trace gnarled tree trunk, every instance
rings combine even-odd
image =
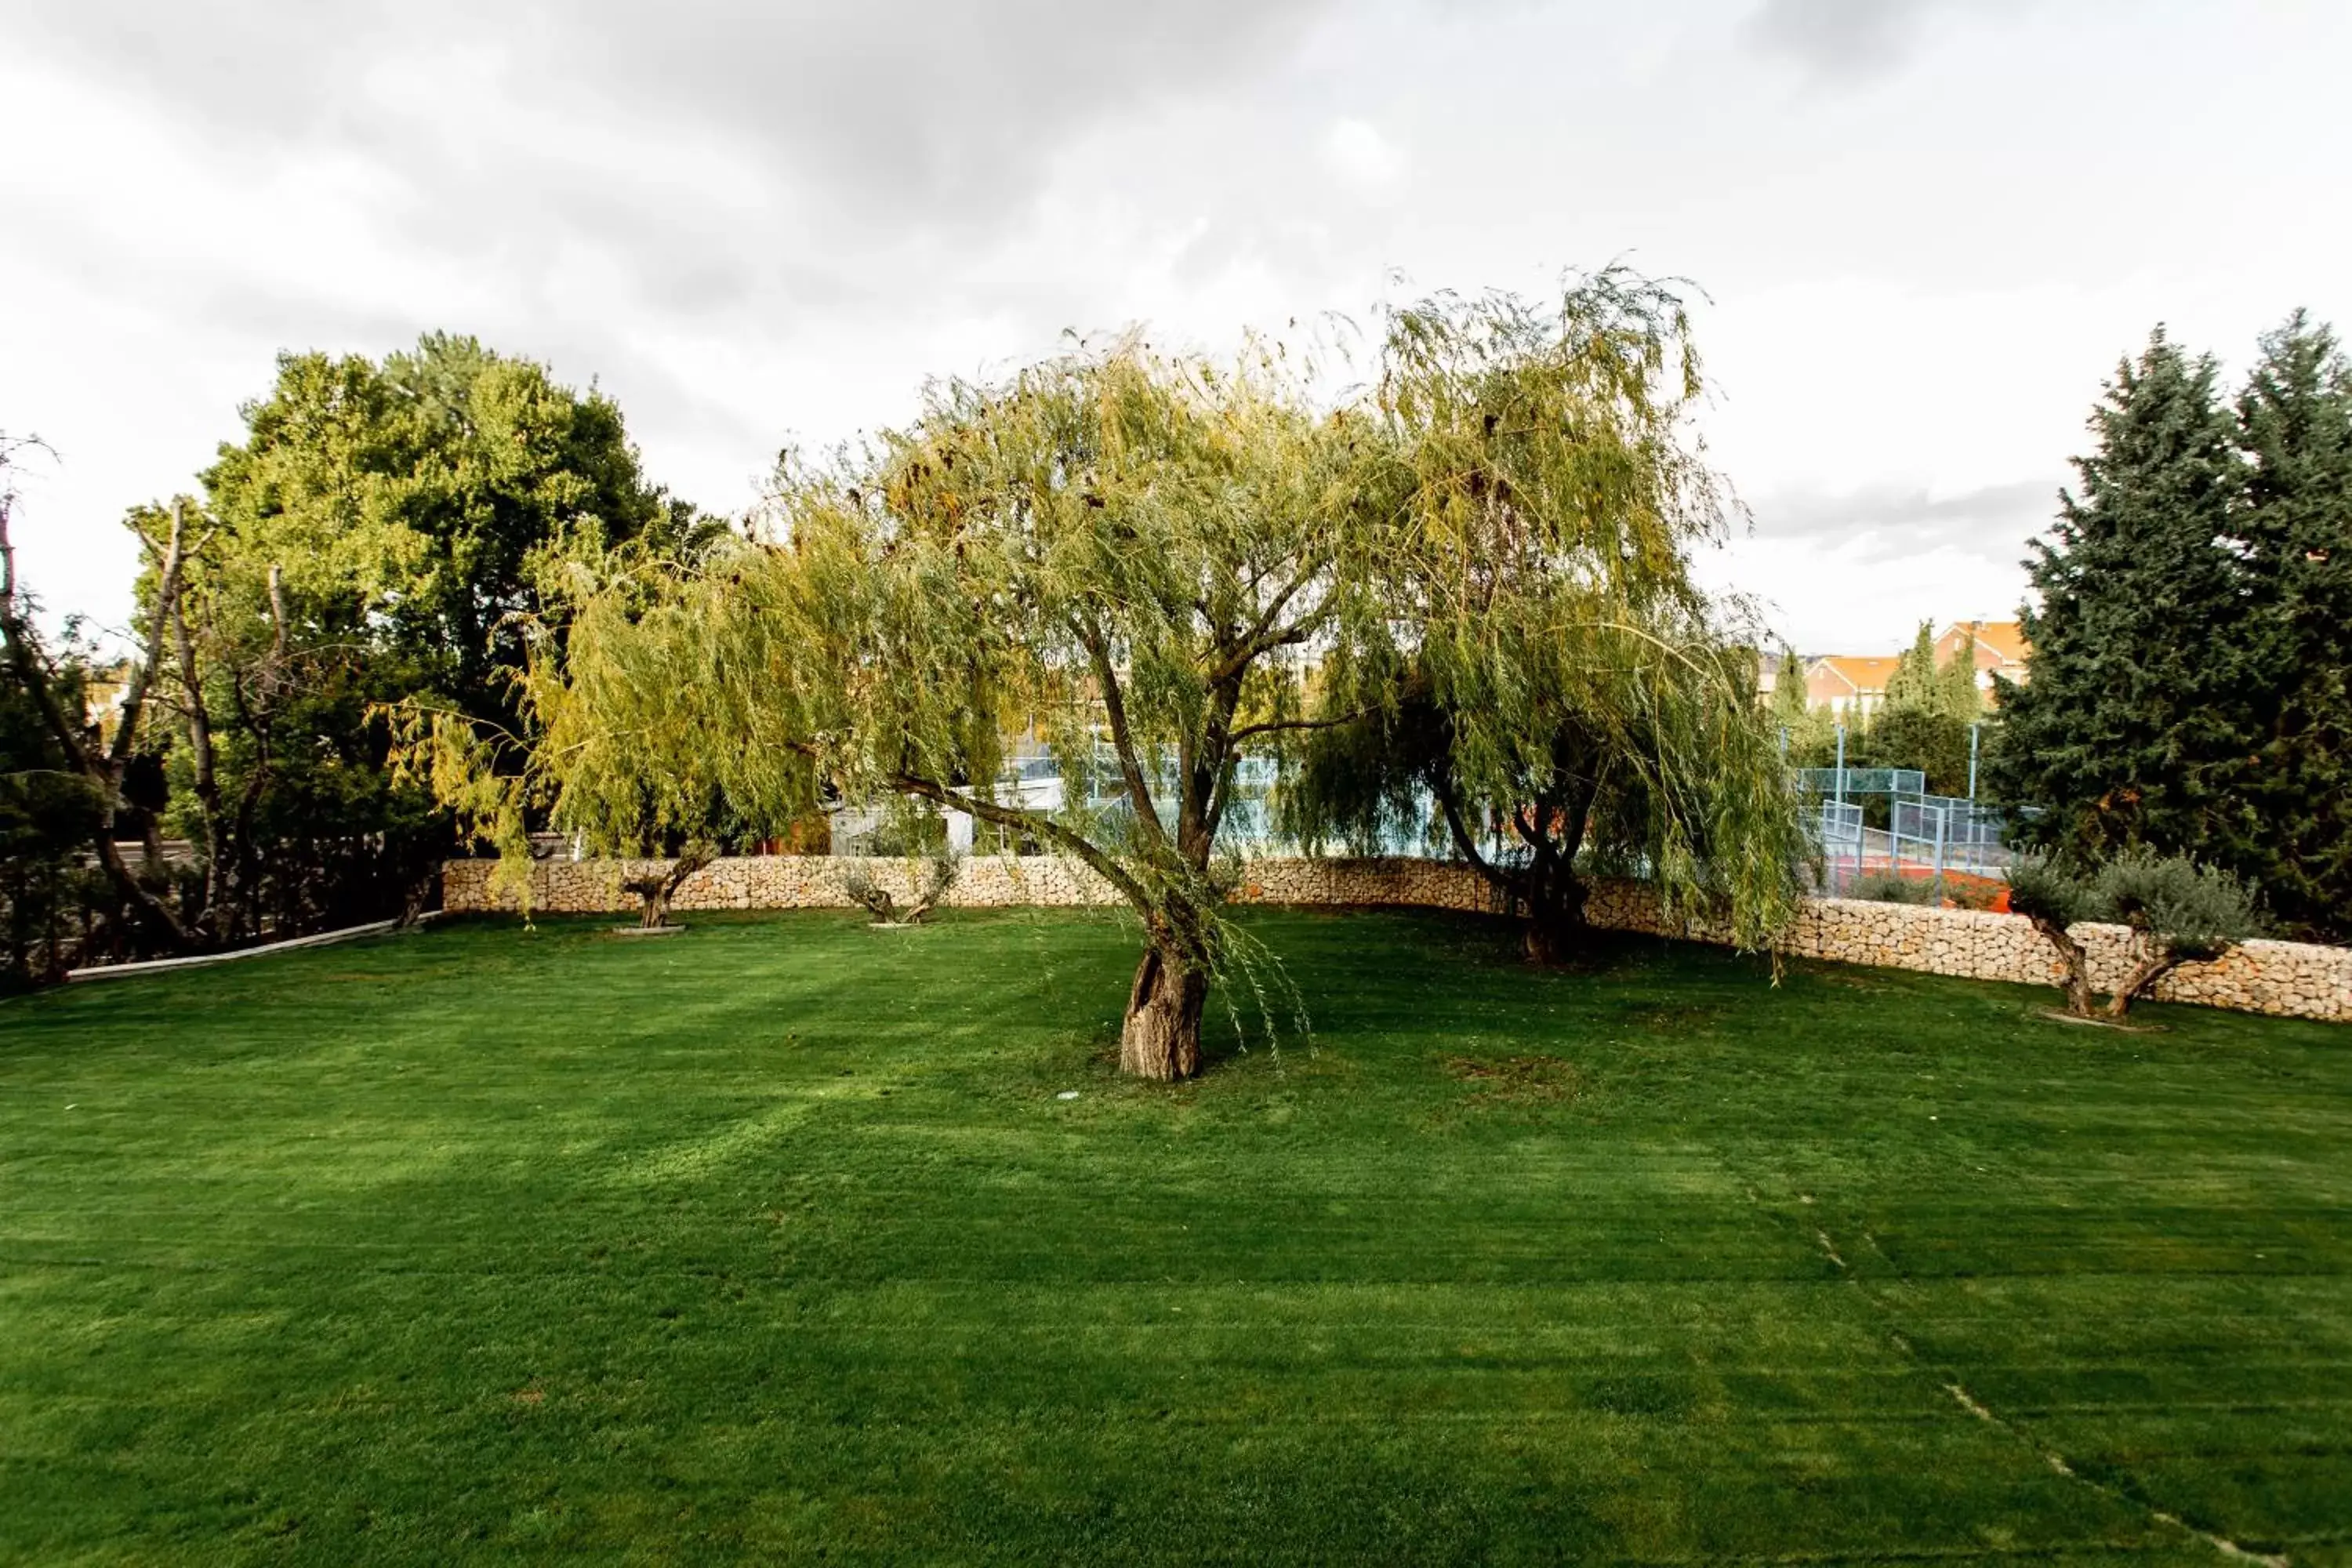
[[[2125,1019],[2134,1000],[2150,991],[2158,980],[2179,964],[2169,942],[2160,934],[2134,926],[2134,963],[2121,984],[2111,994],[2105,1012],[2111,1020]]]
[[[1196,1076],[1202,1069],[1201,1030],[1209,977],[1175,945],[1155,942],[1147,950],[1136,974],[1122,1028],[1120,1067],[1126,1074],[1163,1081],[1174,1081]]]
[[[2087,973],[2087,961],[2084,949],[2063,922],[2040,915],[2030,917],[2035,927],[2059,953],[2063,968],[2061,983],[2066,997],[2066,1011],[2071,1016],[2094,1017],[2093,994]]]
[[[624,880],[623,887],[639,895],[642,900],[640,918],[641,930],[659,930],[667,926],[670,900],[684,881],[716,859],[716,848],[707,844],[688,845],[682,854],[666,868]]]

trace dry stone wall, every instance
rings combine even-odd
[[[1790,956],[2030,984],[2057,984],[2057,956],[2022,916],[1823,898],[1805,901],[1780,946]],[[2352,1022],[2352,950],[2256,940],[2213,963],[2184,965],[2158,984],[2158,999],[2279,1016]],[[1247,863],[1235,895],[1242,901],[1295,905],[1403,906],[1483,912],[1496,908],[1492,889],[1466,866],[1423,859],[1358,860],[1287,858]],[[841,878],[852,862],[835,858],[779,856],[720,859],[687,879],[672,901],[675,910],[854,908]],[[1086,868],[1058,858],[972,858],[942,902],[961,907],[1084,906],[1117,903],[1116,891]],[[641,862],[550,860],[529,867],[528,907],[548,913],[621,912],[636,907],[620,883]],[[1598,927],[1718,943],[1729,942],[1722,928],[1666,916],[1648,888],[1631,882],[1602,882],[1593,889],[1587,913]],[[500,877],[495,861],[466,858],[443,866],[443,907],[452,911],[516,910],[522,907],[520,879]],[[2077,926],[2095,988],[2109,989],[2130,967],[2129,934],[2122,926]],[[924,868],[896,859],[858,863],[903,903],[915,896]]]

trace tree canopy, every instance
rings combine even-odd
[[[1684,557],[1721,526],[1723,498],[1683,432],[1699,374],[1681,302],[1670,289],[1616,270],[1580,279],[1545,307],[1507,296],[1438,297],[1389,316],[1371,379],[1337,400],[1284,345],[1260,342],[1232,362],[1172,352],[1133,335],[1074,350],[996,384],[936,383],[914,422],[856,447],[781,466],[763,536],[715,541],[688,565],[624,569],[578,562],[567,637],[532,642],[521,730],[502,744],[443,721],[410,731],[442,795],[517,852],[520,826],[541,808],[558,825],[610,830],[613,796],[686,802],[714,787],[748,822],[782,824],[823,798],[959,811],[1015,830],[1086,866],[1133,906],[1147,933],[1121,1043],[1128,1070],[1166,1079],[1198,1071],[1201,1012],[1212,979],[1245,959],[1221,919],[1218,843],[1246,755],[1294,756],[1315,732],[1399,716],[1416,680],[1449,715],[1453,767],[1487,799],[1508,795],[1578,699],[1609,718],[1705,625]],[[1780,907],[1759,879],[1701,879],[1696,867],[1727,849],[1679,819],[1656,840],[1663,874],[1733,895],[1747,931],[1760,933]],[[1057,809],[1029,804],[1004,784],[1006,737],[1028,730],[1045,739],[1072,788]]]

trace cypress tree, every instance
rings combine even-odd
[[[2300,311],[2263,341],[2263,351],[2236,410],[2248,464],[2241,530],[2250,585],[2250,626],[2262,678],[2254,685],[2258,728],[2254,745],[2231,772],[2231,784],[2252,803],[2267,854],[2252,870],[2282,922],[2303,932],[2337,940],[2352,935],[2352,371],[2330,330]]]
[[[1885,702],[1889,710],[1903,708],[1934,709],[1939,707],[1933,626],[1931,622],[1922,621],[1918,626],[1913,645],[1899,654],[1895,670],[1891,672],[1885,689]]]
[[[2022,827],[2029,842],[2085,858],[2100,858],[2138,843],[2259,874],[2261,821],[2227,776],[2251,748],[2254,667],[2242,543],[2235,535],[2243,477],[2235,421],[2219,401],[2214,361],[2185,353],[2158,328],[2137,361],[2122,363],[2090,420],[2094,449],[2077,461],[2079,489],[2061,493],[2061,516],[2025,564],[2042,602],[2022,611],[2034,652],[2031,684],[2001,687],[2002,719],[1990,772],[2000,798],[2039,810]]]
[[[1788,731],[1790,746],[1798,743],[1810,714],[1804,666],[1794,651],[1782,644],[1769,708],[1775,725]]]
[[[1975,722],[1982,716],[1982,694],[1977,681],[1978,669],[1974,642],[1963,641],[1938,673],[1941,707],[1954,719],[1964,725]]]

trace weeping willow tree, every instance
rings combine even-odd
[[[523,657],[509,677],[516,725],[511,728],[419,698],[377,710],[392,723],[397,775],[423,782],[478,837],[500,853],[493,881],[528,900],[531,828],[541,825],[566,833],[594,855],[666,862],[637,869],[625,885],[642,900],[641,922],[648,930],[667,925],[668,900],[684,879],[716,858],[719,825],[736,818],[729,801],[732,773],[702,710],[661,686],[656,672],[677,669],[701,657],[701,637],[680,586],[692,581],[692,567],[631,544],[609,549],[592,539],[576,539],[532,562],[533,584],[545,611],[514,618]]]
[[[1507,635],[1523,646],[1510,666],[1455,663],[1431,647],[1403,672],[1390,700],[1364,720],[1317,738],[1279,796],[1286,831],[1313,847],[1334,840],[1360,854],[1415,844],[1460,858],[1485,878],[1524,921],[1526,952],[1537,963],[1560,963],[1584,944],[1589,876],[1612,873],[1650,883],[1668,911],[1727,919],[1742,944],[1761,946],[1794,910],[1809,847],[1769,719],[1753,701],[1754,656],[1710,625],[1696,605],[1650,608],[1642,622],[1573,617]],[[1486,679],[1498,667],[1516,670],[1507,683]]]
[[[1418,840],[1464,858],[1526,916],[1529,955],[1549,962],[1572,951],[1583,933],[1586,885],[1579,864],[1646,879],[1669,909],[1727,919],[1740,942],[1760,945],[1794,909],[1808,846],[1769,719],[1754,701],[1756,628],[1741,605],[1712,603],[1689,575],[1690,551],[1720,533],[1727,506],[1717,480],[1683,429],[1699,371],[1678,310],[1633,312],[1648,332],[1612,342],[1588,323],[1584,299],[1557,319],[1516,301],[1444,302],[1404,314],[1394,331],[1381,399],[1413,471],[1411,511],[1441,521],[1440,549],[1411,574],[1418,617],[1410,640],[1339,648],[1323,675],[1328,704],[1362,717],[1310,738],[1280,799],[1280,820],[1309,845],[1335,838],[1361,852]],[[1661,291],[1634,289],[1643,305],[1665,307]]]
[[[1685,602],[1687,548],[1721,525],[1721,497],[1682,433],[1699,377],[1682,304],[1670,289],[1615,270],[1574,281],[1555,302],[1444,296],[1389,316],[1375,378],[1337,400],[1318,395],[1315,371],[1265,343],[1228,363],[1156,351],[1137,338],[1060,355],[998,384],[937,383],[913,422],[856,448],[780,468],[766,530],[720,543],[647,592],[643,580],[583,593],[567,639],[537,643],[526,709],[541,725],[520,764],[443,728],[415,735],[444,797],[479,814],[571,811],[649,773],[690,795],[708,781],[748,823],[781,823],[825,802],[966,813],[1079,862],[1134,908],[1145,937],[1121,1031],[1124,1070],[1167,1080],[1197,1073],[1204,1000],[1242,952],[1221,921],[1219,839],[1245,757],[1275,752],[1295,761],[1314,735],[1401,714],[1410,671],[1425,671],[1442,705],[1515,694],[1492,718],[1454,726],[1456,764],[1495,794],[1535,709],[1517,694],[1556,684],[1553,636],[1651,625],[1656,604]],[[1070,788],[1048,809],[1006,784],[1006,737],[1027,731],[1049,742]],[[1601,695],[1640,686],[1631,676],[1587,686]]]

